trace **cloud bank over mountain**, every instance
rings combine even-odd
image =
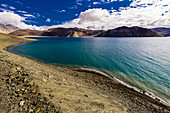
[[[15,12],[11,12],[3,11],[5,12],[0,12],[0,23],[5,24],[9,24],[20,28],[27,29],[32,29],[41,30],[41,27],[38,27],[34,25],[29,25],[24,23],[24,22],[26,18],[27,17],[22,17],[17,14],[13,13]]]
[[[72,27],[86,28],[93,29],[111,29],[122,26],[126,26],[130,27],[133,26],[137,26],[149,28],[160,27],[170,27],[170,1],[168,0],[133,0],[131,4],[130,5],[125,7],[121,7],[120,6],[118,10],[109,9],[111,10],[100,8],[101,7],[94,8],[90,8],[86,10],[79,13],[77,18],[74,19],[63,23],[63,24],[58,25],[46,26],[38,26],[30,24],[26,24],[26,19],[30,17],[35,18],[37,18],[32,15],[27,16],[20,16],[20,15],[8,10],[2,9],[0,9],[4,11],[0,13],[0,23],[10,24],[21,28],[27,29],[31,29],[42,30],[55,27],[67,27],[65,28]],[[101,0],[97,2],[92,2],[90,3],[94,5],[99,4],[108,4],[112,2],[118,1],[120,2],[123,0]],[[85,0],[79,0],[75,1],[81,6],[82,4],[80,3],[84,1]],[[52,21],[49,17],[48,19],[47,17],[46,22],[49,23]],[[7,5],[1,4],[3,7],[7,7]],[[90,2],[90,0],[86,1]]]
[[[170,27],[170,1],[166,0],[134,0],[130,5],[129,7],[123,7],[119,8],[119,11],[113,10],[100,9],[100,8],[93,9],[89,9],[85,11],[80,13],[79,18],[75,19],[72,21],[68,23],[66,23],[60,26],[67,27],[75,26],[78,27],[85,28],[104,29],[109,29],[118,27],[123,26],[129,26],[129,27],[133,26],[137,26],[149,28],[160,27]]]

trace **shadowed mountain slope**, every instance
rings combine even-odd
[[[119,27],[119,28],[108,30],[107,31],[101,30],[90,30],[78,28],[53,28],[45,31],[29,30],[20,30],[12,32],[11,34],[19,36],[29,36],[27,35],[36,36],[46,36],[63,37],[160,37],[164,36],[159,34],[149,29],[138,27]]]
[[[167,36],[170,36],[170,28],[152,28],[154,29],[150,29],[152,30],[159,33],[160,34]]]

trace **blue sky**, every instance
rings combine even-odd
[[[43,29],[54,27],[79,27],[83,28],[102,29],[109,29],[125,25],[128,26],[136,26],[134,25],[145,27],[169,27],[170,23],[169,16],[170,18],[170,2],[167,0],[49,0],[0,0],[0,23],[11,24],[16,26],[25,28],[36,29],[40,27]],[[10,20],[4,20],[5,15]],[[159,18],[154,20],[153,16],[156,18]]]
[[[45,25],[49,25],[60,24],[64,22],[72,20],[78,17],[78,14],[80,14],[80,12],[87,10],[90,8],[101,8],[110,10],[113,9],[118,10],[119,8],[125,6],[123,7],[129,6],[131,2],[128,0],[123,1],[121,2],[117,1],[108,3],[102,3],[100,4],[99,0],[90,0],[92,1],[84,0],[61,0],[20,0],[15,0],[17,1],[11,0],[1,0],[1,4],[4,4],[13,7],[17,9],[10,9],[10,7],[5,7],[6,9],[14,11],[14,12],[23,16],[25,15],[20,12],[17,11],[26,11],[27,13],[32,15],[36,17],[34,18],[29,18],[27,19],[32,21],[27,21],[28,24]],[[46,22],[46,21],[49,17],[50,21],[51,22]],[[2,5],[1,7],[3,7]]]

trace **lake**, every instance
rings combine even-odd
[[[159,97],[168,103],[170,103],[170,38],[163,37],[145,38],[108,38],[104,37],[96,38],[84,38],[78,37],[80,38],[46,37],[41,38],[36,37],[37,41],[32,42],[18,45],[6,49],[13,53],[28,57],[40,61],[56,65],[60,65],[76,67],[84,67],[93,68],[99,70],[108,74],[130,85],[142,90],[149,92],[155,96]]]

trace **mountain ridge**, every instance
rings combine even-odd
[[[165,35],[162,35],[156,32],[149,29],[144,28],[135,26],[133,27],[129,27],[123,26],[115,29],[111,29],[106,31],[104,30],[91,30],[79,28],[64,28],[58,27],[60,28],[54,28],[47,30],[43,31],[33,30],[23,29],[15,31],[9,34],[20,36],[25,36],[29,35],[34,36],[47,36],[64,37],[162,37]]]
[[[163,35],[168,36],[170,36],[170,28],[160,27],[158,28],[152,28],[151,30]]]
[[[19,30],[20,29],[16,27],[8,24],[9,25],[1,24],[0,25],[0,33],[3,33],[8,34],[15,31]]]

